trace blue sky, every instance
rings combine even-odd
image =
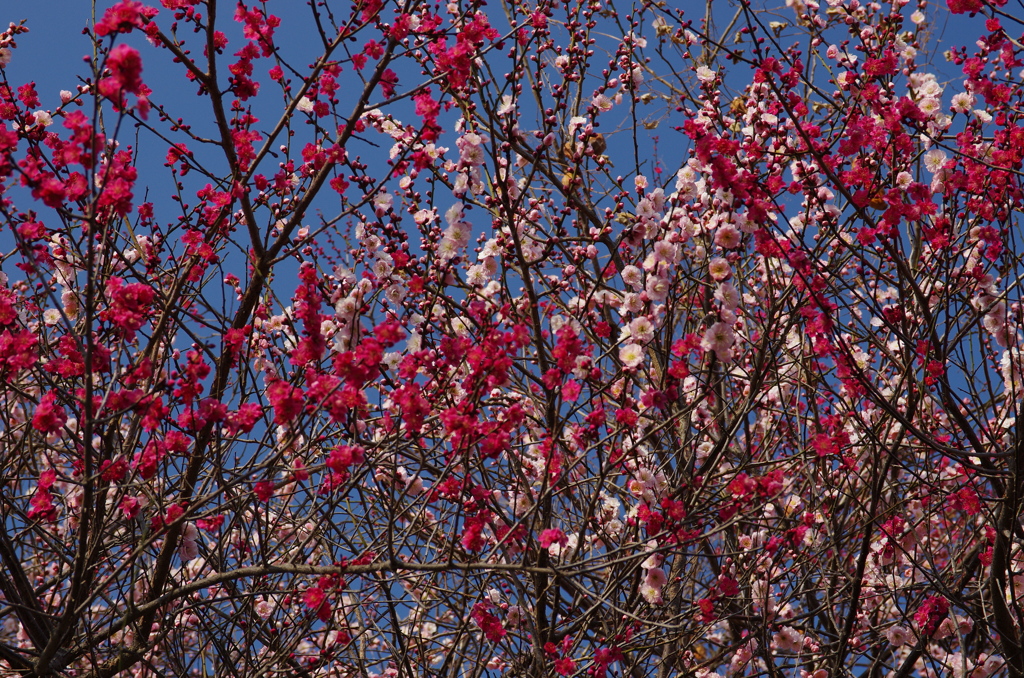
[[[41,2],[29,0],[7,0],[0,11],[0,25],[5,27],[10,23],[26,19],[31,32],[19,37],[13,60],[6,70],[12,82],[35,80],[44,106],[55,107],[59,104],[59,89],[73,89],[76,84],[75,74],[82,72],[84,64],[81,58],[90,52],[89,40],[82,34],[82,28],[89,23],[91,15],[91,2],[79,0],[62,0],[58,2]]]

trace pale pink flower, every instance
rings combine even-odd
[[[709,83],[714,82],[717,76],[716,72],[707,66],[703,65],[696,69],[696,73],[699,80],[703,83]]]
[[[413,217],[416,224],[422,226],[432,223],[437,219],[437,215],[435,211],[430,209],[421,209],[414,213]]]
[[[269,618],[273,613],[275,606],[273,603],[261,598],[255,605],[255,611],[258,616],[263,619]]]
[[[653,567],[648,569],[645,578],[645,583],[655,589],[660,591],[667,582],[667,576],[663,569],[659,567]]]
[[[467,270],[466,277],[467,283],[474,286],[473,287],[486,285],[489,280],[489,277],[483,265],[477,264],[472,266]]]
[[[460,221],[451,224],[444,232],[444,236],[456,242],[461,246],[466,246],[471,238],[472,232],[470,224]]]
[[[660,589],[653,587],[645,582],[645,583],[640,586],[640,592],[643,597],[650,605],[659,605],[665,602]]]
[[[655,261],[662,262],[677,263],[679,255],[679,246],[666,240],[661,240],[655,243],[653,254]]]
[[[62,292],[61,299],[64,312],[67,317],[73,320],[77,318],[80,308],[80,306],[77,295],[72,290],[66,290]]]
[[[633,340],[642,344],[647,344],[654,338],[654,325],[646,316],[642,316],[633,320],[629,325],[629,331],[630,335]]]
[[[456,143],[459,149],[460,155],[459,162],[464,166],[477,166],[482,165],[486,158],[482,145],[487,140],[480,135],[470,132],[458,139]]]
[[[188,562],[198,556],[198,546],[197,541],[199,534],[197,529],[193,523],[190,522],[185,525],[182,536],[182,540],[178,549],[178,555],[183,562]]]
[[[957,113],[968,114],[974,104],[975,98],[969,93],[964,92],[953,95],[950,109]]]
[[[648,569],[660,567],[664,559],[664,557],[659,553],[654,552],[650,554],[641,565],[642,568]],[[657,549],[657,541],[653,541],[648,544]]]
[[[735,286],[729,282],[724,282],[719,285],[715,293],[715,299],[721,303],[724,309],[733,310],[739,306],[740,299],[739,292]]]
[[[717,229],[714,240],[715,244],[725,249],[734,249],[740,246],[741,240],[741,232],[736,226],[730,223],[724,223]]]
[[[885,633],[889,643],[895,647],[899,647],[908,643],[912,640],[912,635],[909,629],[900,625],[888,627]]]
[[[461,249],[461,245],[456,241],[450,238],[443,238],[439,244],[437,250],[438,256],[443,260],[447,261],[457,255]]]
[[[941,101],[935,97],[926,97],[919,102],[918,105],[921,111],[927,116],[931,118],[940,112],[942,108]]]
[[[708,328],[701,342],[702,349],[706,351],[714,351],[716,355],[720,360],[727,361],[732,358],[732,348],[735,342],[735,335],[730,325],[723,322],[718,322]]]
[[[942,639],[952,636],[957,626],[955,621],[949,617],[945,617],[942,621],[932,637],[935,639]]]
[[[932,149],[925,154],[924,158],[925,168],[931,173],[937,173],[943,166],[947,159],[947,154],[939,149]]]
[[[987,656],[983,653],[978,656],[978,666],[972,676],[972,678],[987,678],[993,675],[1003,667],[1004,662],[1000,655],[991,655]]]
[[[619,358],[625,367],[631,369],[635,368],[644,362],[644,350],[642,346],[634,343],[630,343],[620,348],[619,353]]]
[[[728,280],[732,275],[732,269],[729,263],[726,259],[719,257],[715,257],[709,263],[709,273],[714,280],[719,281]]]
[[[635,290],[639,290],[642,286],[642,271],[637,267],[632,265],[628,265],[622,269],[621,276],[624,283]]]
[[[664,301],[668,296],[671,288],[671,284],[668,278],[655,275],[649,275],[646,284],[645,290],[649,299],[656,302]]]
[[[497,111],[497,114],[502,117],[507,115],[514,111],[516,107],[514,99],[511,95],[503,95],[501,103]]]
[[[378,216],[382,216],[393,207],[393,197],[387,191],[382,191],[377,193],[373,199],[373,203],[375,214]]]
[[[799,631],[789,626],[785,626],[777,633],[773,635],[773,645],[778,649],[787,652],[799,653],[802,649],[803,639]]]

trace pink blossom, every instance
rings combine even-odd
[[[701,348],[705,351],[713,351],[719,360],[726,361],[731,360],[732,356],[732,348],[735,342],[735,335],[730,325],[723,322],[717,322],[707,329],[701,342]]]
[[[660,590],[667,582],[667,576],[662,568],[658,567],[653,567],[648,569],[645,578],[645,583],[653,588]]]
[[[720,257],[716,257],[711,260],[709,264],[709,272],[713,279],[717,281],[721,281],[728,280],[732,275],[732,269],[727,260]]]
[[[185,525],[182,533],[181,542],[178,548],[178,554],[182,562],[187,562],[197,557],[199,552],[197,539],[199,534],[195,525],[190,522]]]
[[[127,519],[133,519],[138,516],[143,504],[138,497],[128,495],[123,498],[119,506],[123,516]]]
[[[732,223],[724,223],[716,229],[714,240],[715,244],[725,249],[736,249],[741,243],[742,234],[739,229]]]
[[[778,632],[773,635],[772,642],[774,647],[783,652],[798,653],[803,649],[803,637],[797,630],[790,626],[784,626]]]

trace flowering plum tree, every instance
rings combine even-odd
[[[1022,318],[1022,20],[1001,0],[788,1],[780,8],[745,0],[675,10],[662,2],[395,2],[159,0],[159,7],[121,0],[98,7],[81,83],[57,94],[8,79],[29,26],[14,23],[0,35],[0,247],[0,676],[594,676],[1024,676],[1024,446]],[[933,36],[944,22],[981,36],[969,46],[942,44]]]

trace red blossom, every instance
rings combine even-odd
[[[237,411],[227,413],[225,420],[225,427],[231,435],[235,435],[240,432],[245,433],[249,433],[255,425],[263,416],[263,407],[258,403],[247,403],[240,406]]]
[[[123,480],[127,474],[128,468],[128,463],[126,459],[121,456],[113,460],[104,460],[101,466],[101,479],[107,482],[119,482]]]
[[[398,82],[398,75],[391,69],[386,69],[382,74],[380,78],[380,84],[382,92],[385,97],[392,97],[395,95]]]
[[[65,411],[56,401],[56,396],[53,392],[45,394],[36,408],[32,420],[32,424],[35,429],[44,433],[55,433],[61,430],[67,422],[67,415]]]
[[[100,94],[114,102],[119,107],[123,106],[124,95],[129,93],[142,97],[148,92],[144,90],[144,85],[141,79],[142,63],[140,54],[137,50],[126,44],[120,44],[113,48],[109,53],[105,64],[111,75],[100,80],[98,84],[98,90]]]
[[[307,607],[313,609],[318,608],[323,601],[326,600],[326,595],[322,588],[316,587],[311,587],[306,589],[303,595],[303,600]]]
[[[568,539],[561,529],[552,528],[542,531],[539,538],[539,543],[542,548],[547,548],[552,544],[557,544],[564,547],[568,544]]]
[[[140,476],[144,479],[152,478],[156,473],[160,463],[166,455],[166,450],[160,443],[150,440],[140,453],[136,453],[133,465],[138,471]]]
[[[139,330],[149,317],[149,309],[155,298],[155,291],[149,286],[142,283],[132,283],[125,285],[123,280],[113,276],[107,281],[106,291],[110,304],[108,308],[103,314],[103,318],[121,329],[129,341],[133,341],[135,337],[135,331]]]
[[[131,152],[120,151],[114,155],[113,159],[102,168],[100,193],[97,199],[97,206],[101,208],[106,212],[115,214],[124,217],[133,209],[133,187],[138,175]]]
[[[948,7],[952,14],[960,14],[969,13],[972,15],[982,10],[984,6],[983,0],[947,0]]]
[[[731,577],[723,574],[718,577],[718,588],[724,596],[731,597],[739,595],[740,591],[739,585],[737,581]]]
[[[35,82],[29,82],[18,87],[18,99],[24,104],[26,108],[35,108],[39,106],[41,102],[35,89]]]
[[[350,466],[363,463],[365,456],[365,451],[360,446],[340,445],[332,449],[326,463],[327,467],[337,473],[345,473]]]
[[[37,359],[37,350],[38,338],[32,333],[26,330],[16,331],[5,330],[0,335],[0,372],[4,373],[9,381],[20,372],[33,366]]]
[[[30,506],[27,516],[30,520],[42,520],[48,522],[56,520],[58,513],[53,501],[51,489],[56,479],[56,472],[52,469],[46,469],[40,475],[36,489],[30,501]]]
[[[167,508],[163,518],[164,525],[171,525],[179,521],[184,516],[186,507],[178,503],[172,503]]]
[[[148,7],[139,2],[132,0],[122,0],[120,2],[107,9],[101,18],[95,25],[94,30],[97,36],[103,37],[110,34],[123,33],[128,33],[137,28],[143,28],[147,22],[153,18],[159,12],[154,8]]]
[[[243,4],[239,1],[234,17],[237,22],[243,23],[243,34],[247,40],[251,40],[259,45],[261,56],[267,57],[273,54],[273,37],[275,28],[280,25],[280,19],[273,15],[266,15],[258,8],[246,9]]]
[[[265,502],[269,501],[274,496],[275,488],[275,484],[271,481],[261,481],[256,483],[253,489],[254,493],[260,501]]]
[[[332,612],[329,598],[323,589],[319,587],[310,587],[303,594],[303,600],[308,609],[315,610],[317,616],[321,621],[325,622],[330,619]]]
[[[927,638],[932,636],[936,631],[941,623],[946,618],[949,608],[949,602],[943,596],[930,596],[919,607],[914,614],[914,619],[918,626],[922,635]]]
[[[274,409],[274,422],[281,425],[290,423],[303,409],[303,391],[284,381],[276,380],[267,386],[266,396]]]
[[[225,520],[225,516],[222,514],[207,518],[201,518],[196,520],[196,524],[199,528],[207,532],[213,533],[219,530]]]
[[[471,616],[475,624],[483,631],[486,638],[492,642],[496,642],[502,639],[507,633],[498,618],[490,612],[491,604],[481,602],[474,605]]]
[[[472,552],[481,550],[487,542],[483,535],[483,531],[485,524],[483,520],[479,517],[466,518],[466,523],[462,532],[461,543],[463,547],[466,551]]]
[[[569,676],[574,674],[576,670],[576,663],[570,658],[565,658],[557,659],[554,663],[554,667],[556,674],[564,676]]]
[[[888,49],[882,57],[866,60],[864,67],[864,72],[873,77],[880,77],[893,74],[898,66],[898,59],[897,55]]]
[[[137,50],[126,44],[120,44],[113,48],[107,56],[106,67],[110,70],[115,83],[120,91],[139,95],[143,84],[141,78],[142,67],[141,56]],[[105,93],[101,82],[101,93]]]

